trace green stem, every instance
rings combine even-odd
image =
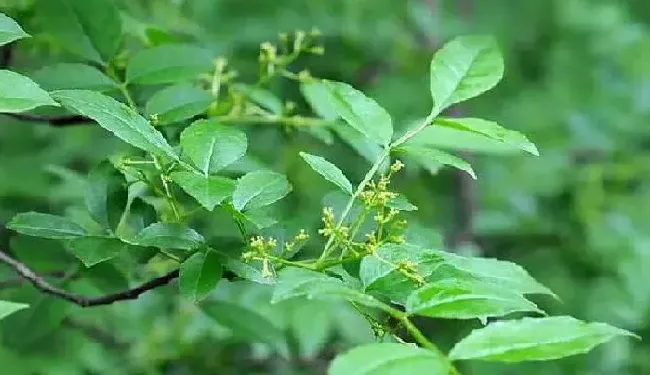
[[[129,107],[135,110],[137,110],[136,104],[135,103],[133,99],[128,90],[127,85],[126,83],[123,83],[119,85],[120,92],[122,93],[126,100]]]
[[[440,112],[438,109],[434,108],[430,114],[425,118],[421,124],[407,132],[395,141],[390,145],[390,149],[393,149],[401,145],[407,141],[421,131],[427,126],[432,123],[435,118]]]
[[[386,149],[367,173],[362,181],[358,186],[356,190],[349,200],[337,224],[335,232],[340,229],[351,210],[355,200],[363,191],[367,185],[375,175],[384,161],[389,155],[391,149]],[[332,251],[334,239],[335,236],[330,236],[318,261],[317,266],[330,256]]]

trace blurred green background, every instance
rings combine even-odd
[[[504,127],[524,132],[538,147],[542,156],[534,158],[476,138],[463,139],[466,149],[457,149],[458,135],[440,133],[438,144],[470,158],[479,177],[475,182],[447,169],[434,175],[411,167],[395,181],[398,187],[421,209],[411,217],[411,238],[427,245],[442,246],[518,262],[559,295],[561,303],[545,299],[538,301],[549,313],[607,322],[650,338],[650,125],[650,2],[641,0],[116,0],[124,14],[124,27],[132,36],[144,32],[153,43],[192,40],[228,58],[243,80],[255,80],[259,43],[276,39],[279,32],[320,29],[326,54],[301,58],[291,67],[295,72],[308,68],[314,76],[350,82],[376,99],[392,113],[399,128],[428,113],[428,64],[435,49],[454,36],[475,33],[495,35],[506,60],[505,78],[496,89],[455,109],[454,113],[496,120]],[[268,306],[269,289],[257,284],[224,282],[216,291],[257,316],[241,323],[267,335],[288,334],[297,354],[287,360],[267,346],[246,344],[257,339],[248,329],[236,333],[214,324],[178,298],[173,286],[134,301],[85,311],[42,296],[27,286],[18,288],[0,284],[0,297],[14,296],[39,302],[34,309],[6,320],[0,326],[0,373],[9,375],[32,374],[234,374],[241,375],[270,374],[296,375],[323,374],[331,355],[355,344],[374,340],[366,322],[348,306],[304,301]],[[125,146],[96,126],[56,128],[0,118],[0,225],[19,212],[34,210],[82,217],[84,175],[95,164]],[[336,199],[297,156],[300,150],[310,150],[338,164],[354,182],[360,180],[370,164],[338,138],[330,146],[309,135],[265,126],[246,127],[251,150],[250,165],[260,163],[287,174],[295,190],[279,212],[288,222],[287,236],[305,226],[315,235],[323,202]],[[585,356],[528,365],[461,364],[463,375],[506,374],[644,375],[650,373],[650,343],[618,339]],[[18,43],[12,57],[12,69],[28,73],[53,61],[74,61],[43,30],[34,0],[0,0],[0,9],[16,18],[34,38]],[[56,242],[15,236],[0,228],[0,248],[9,248],[23,261],[41,272],[59,271],[72,261]],[[111,267],[93,271],[89,281],[71,282],[70,288],[90,294],[118,289],[130,280]],[[429,336],[445,349],[479,323],[421,322]],[[294,83],[279,80],[270,87],[279,97],[296,102],[301,112],[309,112]],[[237,233],[224,218],[210,217],[209,233],[224,242]],[[8,269],[0,267],[0,282],[14,277]],[[152,93],[143,91],[135,95],[144,99]]]

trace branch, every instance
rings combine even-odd
[[[0,290],[21,286],[26,280],[22,276],[17,276],[17,277],[5,280],[0,281]],[[48,273],[42,275],[46,277],[64,278],[66,275],[66,273],[62,271],[57,271]]]
[[[38,122],[45,123],[51,126],[56,127],[64,127],[80,125],[87,125],[93,121],[83,116],[77,115],[70,115],[56,116],[52,117],[43,115],[24,113],[5,113],[2,115],[5,115],[21,121]]]
[[[170,272],[164,276],[156,278],[146,282],[135,288],[116,293],[98,297],[90,298],[82,296],[57,288],[49,283],[30,269],[24,264],[12,258],[4,252],[0,250],[0,261],[11,267],[23,278],[27,280],[36,288],[44,293],[52,295],[70,302],[82,307],[90,307],[94,306],[107,305],[120,301],[137,299],[142,294],[148,291],[167,284],[174,279],[178,277],[179,273],[178,269]]]

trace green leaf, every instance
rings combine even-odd
[[[241,84],[233,84],[232,88],[244,94],[249,99],[264,108],[270,111],[274,114],[279,115],[283,114],[284,107],[283,102],[271,92],[257,87]]]
[[[49,91],[75,89],[80,89],[104,92],[117,88],[117,83],[96,68],[88,65],[75,63],[59,63],[43,67],[31,75],[32,79],[44,89]]]
[[[587,323],[567,316],[540,318],[526,318],[518,320],[495,322],[483,328],[475,330],[468,336],[455,345],[449,354],[450,359],[455,360],[476,359],[490,361],[513,362],[551,360],[573,355],[586,353],[596,346],[619,336],[634,336],[632,333],[603,323]]]
[[[16,21],[11,18],[0,12],[0,46],[10,43],[14,41],[23,38],[31,36],[26,33]]]
[[[336,120],[340,118],[336,108],[332,102],[331,95],[327,87],[317,80],[308,80],[310,81],[301,82],[300,87],[301,93],[317,115],[328,120]]]
[[[389,114],[373,100],[351,86],[345,83],[330,81],[323,81],[323,83],[328,90],[330,95],[330,101],[337,113],[351,126],[369,138],[381,145],[389,145],[393,134],[392,120]]]
[[[210,250],[217,252],[220,260],[224,268],[232,272],[239,277],[246,280],[249,280],[258,284],[274,284],[275,280],[272,278],[263,276],[260,269],[258,269],[249,263],[245,263],[223,252],[212,249]]]
[[[165,88],[155,93],[147,102],[145,111],[148,116],[156,115],[159,124],[164,125],[188,119],[204,112],[213,100],[209,93],[194,86],[188,83],[184,83]]]
[[[388,201],[386,205],[387,207],[401,211],[414,211],[418,210],[418,207],[409,202],[405,196],[399,193],[396,197]]]
[[[0,320],[18,311],[29,307],[29,305],[21,303],[17,303],[8,301],[4,301],[0,300]],[[0,15],[2,15],[1,12]]]
[[[46,31],[57,39],[62,47],[76,55],[95,62],[102,63],[109,62],[118,50],[122,37],[122,26],[120,14],[113,1],[107,0],[41,0],[35,8],[41,15],[39,19]]]
[[[42,89],[34,82],[30,79],[17,73],[7,70],[0,70],[0,113],[13,113],[26,111],[41,106],[60,106],[50,96],[47,92]]]
[[[238,160],[245,154],[247,147],[247,139],[245,134],[239,130],[235,128],[223,125],[211,120],[200,120],[195,122],[181,133],[180,139],[180,143],[184,153],[188,155],[195,165],[205,174],[214,173]]]
[[[443,46],[434,56],[430,68],[430,88],[434,103],[433,112],[437,114],[449,106],[469,99],[479,95],[495,86],[502,79],[504,68],[503,60],[495,40],[489,37],[475,36],[465,36],[457,38]]]
[[[435,318],[466,319],[478,318],[484,320],[489,317],[496,317],[505,315],[515,312],[542,312],[537,306],[520,295],[503,288],[477,280],[470,281],[466,279],[462,280],[451,278],[427,285],[417,290],[408,297],[406,304],[406,310],[409,314],[426,316]]]
[[[374,343],[357,347],[336,357],[328,369],[327,375],[394,375],[398,374],[427,375],[446,375],[452,373],[447,361],[434,351],[428,350],[405,344],[393,343]]]
[[[154,223],[141,231],[136,238],[136,242],[142,246],[151,246],[163,249],[174,249],[191,250],[196,248],[203,244],[204,238],[194,230],[181,224],[175,223]]]
[[[300,152],[300,156],[309,164],[311,168],[327,180],[338,186],[345,192],[352,195],[353,191],[352,184],[338,167],[325,159],[325,158],[308,154],[304,152]]]
[[[85,194],[85,200],[88,211],[94,220],[105,228],[109,228],[114,232],[117,228],[120,222],[122,215],[126,208],[128,200],[128,193],[126,180],[124,176],[117,170],[108,161],[104,161],[91,170],[88,176]]]
[[[194,198],[204,207],[210,211],[233,193],[235,186],[235,182],[228,178],[217,176],[204,176],[189,172],[173,172],[170,177],[187,193]]]
[[[178,156],[172,147],[168,144],[163,135],[151,126],[149,122],[128,106],[100,93],[86,90],[63,90],[54,92],[52,96],[66,107],[94,120],[102,127],[111,132],[124,141],[140,149],[156,154],[162,154],[178,161]]]
[[[33,212],[19,213],[7,224],[7,228],[15,231],[19,233],[31,236],[54,239],[72,239],[86,235],[86,231],[81,227],[75,223],[64,217],[41,213]]]
[[[476,175],[470,164],[461,158],[442,151],[426,147],[410,146],[400,147],[399,150],[416,160],[419,164],[429,171],[436,170],[435,165],[448,165],[466,172],[476,180]]]
[[[360,132],[349,126],[338,121],[331,126],[335,133],[344,141],[371,164],[374,164],[383,153],[383,148],[367,138]],[[389,164],[386,161],[386,166]]]
[[[490,282],[504,289],[510,290],[512,292],[524,294],[546,294],[554,296],[553,292],[529,275],[525,269],[515,263],[488,258],[472,257],[466,257],[442,251],[438,254],[443,257],[445,265],[450,265],[454,268],[449,268],[441,269],[439,273],[440,277],[464,277],[460,275],[454,270],[459,270],[476,278]],[[448,273],[442,272],[446,270]]]
[[[181,264],[179,278],[179,287],[181,295],[185,298],[195,303],[205,298],[217,285],[221,279],[223,270],[217,253],[208,249],[207,253],[197,252]]]
[[[291,186],[284,175],[270,171],[255,171],[247,174],[237,180],[237,184],[232,195],[234,208],[239,211],[246,209],[248,210],[269,205],[279,200],[288,194],[292,190]]]
[[[371,296],[348,286],[339,279],[317,272],[295,267],[289,267],[280,271],[271,303],[275,303],[297,297],[306,297],[309,299],[342,299],[367,306],[384,310],[389,309],[387,305]]]
[[[251,308],[227,301],[215,300],[201,302],[201,308],[204,313],[219,324],[231,330],[233,335],[249,342],[260,343],[265,343],[273,345],[284,342],[285,338],[284,333],[270,321],[267,317]]]
[[[528,140],[526,136],[516,131],[509,130],[502,127],[495,122],[477,118],[441,118],[434,121],[433,126],[440,126],[477,133],[502,143],[513,148],[522,150],[538,157],[539,153],[535,145]]]
[[[521,151],[519,147],[490,138],[482,134],[459,129],[440,126],[428,126],[422,130],[415,136],[404,144],[408,147],[424,147],[448,150],[454,150],[471,152],[476,154],[499,155],[506,155],[517,154]],[[432,173],[436,173],[434,168]],[[431,168],[432,166],[426,166]]]
[[[127,244],[115,238],[97,237],[80,237],[72,240],[67,243],[67,249],[87,267],[91,267],[102,262],[115,258],[119,254],[126,248]]]
[[[443,258],[437,252],[410,245],[384,244],[376,249],[374,253],[362,259],[359,272],[359,276],[367,292],[371,292],[385,297],[396,303],[404,304],[407,298],[412,292],[420,287],[419,283],[427,279],[443,262]],[[411,268],[408,272],[401,270],[399,266]]]
[[[134,84],[155,84],[178,83],[196,79],[202,74],[209,73],[214,69],[211,55],[209,51],[194,45],[176,44],[166,44],[143,50],[135,54],[129,61],[126,70],[126,76],[127,82]]]

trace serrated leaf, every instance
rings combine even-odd
[[[443,257],[433,251],[410,245],[384,244],[376,249],[374,253],[362,259],[359,272],[359,276],[367,292],[378,294],[387,298],[396,303],[404,304],[407,298],[412,292],[420,287],[419,282],[426,280],[443,262]],[[407,276],[404,271],[400,271],[400,264],[412,268],[408,273],[411,277]]]
[[[438,126],[428,126],[422,130],[415,136],[404,144],[408,147],[424,147],[448,150],[466,151],[475,154],[500,155],[505,155],[518,154],[521,150],[519,147],[490,138],[482,134],[461,129]],[[431,173],[436,173],[434,168]]]
[[[77,224],[64,217],[36,212],[19,213],[8,223],[6,227],[19,233],[31,236],[54,239],[71,239],[85,235],[86,231]]]
[[[444,375],[451,374],[451,368],[447,361],[434,351],[428,350],[405,344],[393,343],[374,343],[357,347],[336,357],[328,369],[327,375],[392,375],[396,374],[431,375]]]
[[[32,79],[47,91],[76,89],[90,90],[103,92],[117,88],[117,83],[96,68],[88,65],[75,63],[59,63],[43,67],[31,75]]]
[[[460,319],[468,319],[477,318],[483,320],[489,317],[497,317],[516,312],[536,312],[541,313],[540,309],[521,295],[495,285],[477,280],[460,280],[451,278],[429,284],[413,292],[408,298],[406,304],[406,312],[413,315],[419,315],[437,318]]]
[[[191,250],[196,248],[203,244],[204,238],[193,229],[177,223],[154,223],[141,231],[136,238],[136,242],[142,246],[151,246],[163,249],[172,249]]]
[[[632,333],[603,323],[588,323],[566,316],[541,318],[526,318],[518,320],[495,322],[483,328],[475,330],[468,336],[455,345],[449,354],[450,359],[454,360],[475,359],[489,361],[513,362],[551,360],[573,355],[586,353],[596,346],[619,336],[634,336]]]
[[[244,94],[248,99],[277,115],[282,115],[284,108],[284,103],[276,96],[271,92],[257,87],[241,84],[233,84],[232,88]]]
[[[0,300],[0,320],[16,312],[29,307],[30,306],[26,304]]]
[[[189,172],[173,172],[170,177],[187,193],[194,198],[204,207],[210,211],[233,193],[235,186],[235,182],[228,178],[217,176],[204,176]]]
[[[434,121],[433,126],[440,126],[477,133],[505,144],[510,147],[522,150],[538,157],[539,153],[535,145],[528,140],[526,136],[516,131],[505,129],[495,122],[477,118],[439,118]]]
[[[449,106],[469,99],[479,95],[495,86],[502,79],[504,68],[503,60],[495,40],[489,37],[475,36],[461,36],[444,45],[433,57],[430,68],[430,88],[434,103],[433,112],[437,114]]]
[[[125,177],[108,162],[104,161],[90,171],[86,187],[85,196],[86,207],[92,218],[98,223],[104,227],[110,229],[114,232],[117,228],[128,201],[128,193]]]
[[[446,165],[459,169],[468,173],[472,178],[476,179],[476,175],[470,164],[461,158],[442,151],[426,147],[406,146],[399,149],[415,160],[427,170],[435,170],[431,163]]]
[[[553,292],[533,278],[528,273],[523,267],[511,262],[488,258],[472,257],[466,257],[446,252],[438,252],[444,259],[444,264],[453,266],[453,268],[446,268],[447,274],[441,270],[439,274],[442,277],[464,277],[455,273],[454,268],[482,280],[487,281],[510,291],[523,294],[546,294],[556,296]]]
[[[263,207],[271,204],[279,200],[288,194],[292,190],[291,186],[284,175],[270,171],[255,171],[247,174],[240,178],[232,195],[233,203],[234,208],[239,211]]]
[[[304,152],[300,152],[300,156],[309,164],[311,168],[327,180],[338,186],[340,188],[345,192],[352,195],[353,191],[352,184],[338,167],[322,157],[308,154]]]
[[[330,126],[337,135],[351,147],[360,155],[372,164],[377,161],[384,151],[383,151],[382,147],[370,140],[357,130],[340,122],[336,122]]]
[[[97,237],[80,237],[72,240],[67,243],[67,249],[87,267],[91,267],[102,262],[115,258],[118,255],[126,248],[127,244],[115,238]]]
[[[26,33],[16,21],[11,18],[0,12],[0,46],[10,43],[14,41],[23,38],[31,36]]]
[[[330,81],[321,81],[329,91],[331,104],[338,114],[341,117],[351,126],[380,145],[389,145],[393,134],[392,120],[388,112],[380,106],[373,100],[351,86],[345,83]]]
[[[114,3],[109,0],[41,0],[36,7],[37,12],[41,15],[40,19],[45,30],[59,41],[62,47],[76,55],[95,62],[102,63],[109,62],[116,53],[122,38],[122,26],[120,14]]]
[[[371,296],[348,286],[338,279],[333,277],[328,276],[322,273],[294,267],[284,268],[279,274],[277,282],[274,291],[272,301],[274,303],[297,297],[305,297],[309,299],[328,299],[337,298],[357,303],[366,306],[386,310],[388,306]]]
[[[102,127],[111,132],[124,141],[140,149],[156,154],[162,154],[178,161],[178,156],[172,147],[168,144],[163,135],[151,126],[149,122],[128,106],[100,93],[86,90],[63,90],[53,92],[52,96],[66,107],[78,113],[94,120]]]
[[[0,113],[14,113],[26,111],[41,106],[59,106],[46,91],[42,89],[34,82],[30,79],[17,73],[7,70],[0,70]]]
[[[300,87],[301,93],[317,115],[328,120],[338,120],[340,117],[334,105],[333,105],[329,91],[325,85],[316,80],[308,80],[310,81],[301,82]]]
[[[204,112],[213,100],[209,93],[194,86],[188,83],[183,83],[165,88],[157,92],[150,98],[146,104],[145,113],[149,116],[156,115],[159,125],[164,125],[188,119]]]
[[[164,44],[159,46],[143,50],[135,54],[129,61],[126,70],[126,76],[127,82],[134,84],[154,84],[177,83],[188,81],[198,78],[201,74],[209,73],[214,69],[212,59],[210,52],[200,47],[194,45],[180,44]]]
[[[211,120],[200,120],[195,122],[181,133],[180,142],[183,151],[204,174],[214,173],[238,160],[245,154],[247,147],[247,139],[245,134],[239,130],[235,128],[223,125]]]
[[[196,303],[205,298],[217,285],[221,279],[223,270],[217,253],[208,249],[207,253],[197,252],[181,264],[179,276],[179,287],[181,295],[185,298]]]

